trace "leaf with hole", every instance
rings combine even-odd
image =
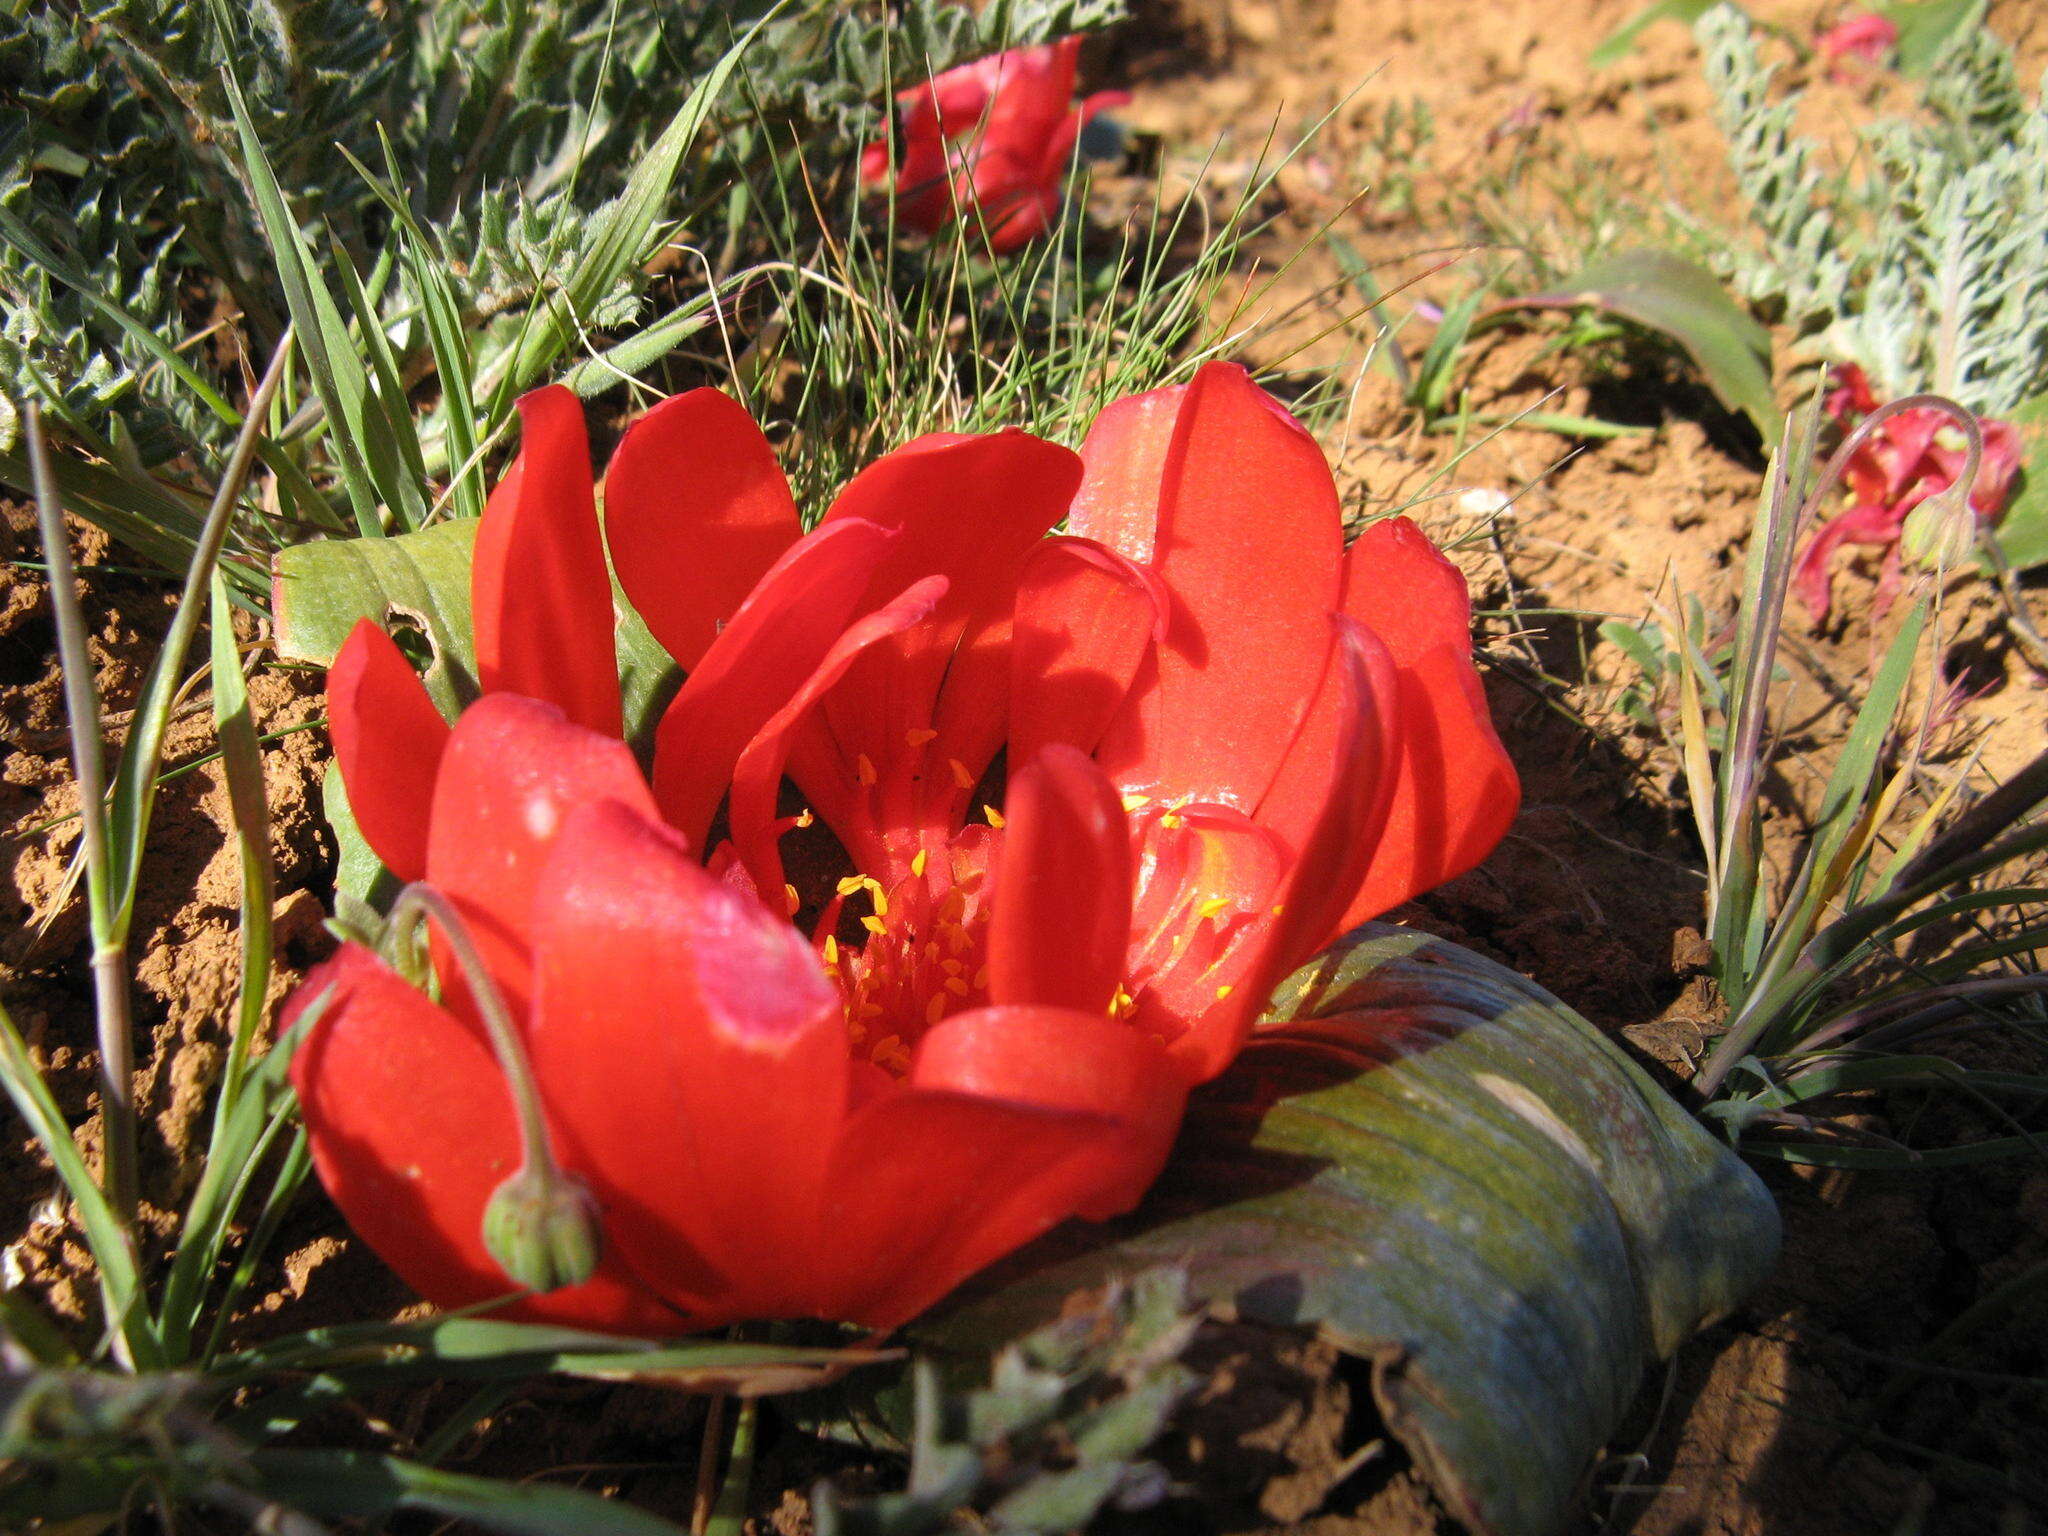
[[[470,604],[470,581],[477,522],[451,520],[418,532],[388,538],[319,541],[288,548],[276,556],[274,608],[278,653],[284,659],[329,666],[360,618],[388,625],[398,617],[418,626],[433,654],[423,678],[441,712],[452,718],[477,695]],[[640,745],[647,741],[681,675],[614,583],[613,590],[616,644],[628,740]]]
[[[1185,1269],[1194,1298],[1257,1322],[1315,1329],[1374,1366],[1374,1394],[1387,1424],[1430,1478],[1449,1510],[1476,1533],[1547,1536],[1564,1529],[1582,1478],[1629,1408],[1648,1366],[1740,1300],[1771,1268],[1778,1241],[1777,1211],[1758,1180],[1594,1027],[1529,981],[1472,953],[1426,935],[1372,923],[1282,984],[1267,1023],[1233,1069],[1196,1099],[1169,1169],[1138,1212],[1107,1228],[1067,1227],[1008,1263],[957,1305],[913,1330],[927,1346],[981,1352],[1046,1320],[1076,1291],[1168,1262]]]

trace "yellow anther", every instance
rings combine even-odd
[[[889,903],[885,892],[878,882],[869,879],[865,884],[870,891],[876,915],[880,917],[886,917],[889,909]]]
[[[805,807],[797,816],[794,821],[794,827],[801,829],[806,829],[814,825],[816,817],[811,809]]]
[[[835,888],[837,894],[841,896],[850,896],[864,888],[868,877],[853,875],[842,878],[838,881]]]
[[[906,741],[909,746],[914,749],[920,748],[937,737],[939,733],[935,730],[930,728],[912,728],[906,731]]]
[[[944,984],[945,990],[957,997],[963,998],[968,996],[970,990],[967,983],[957,976],[947,978]]]
[[[886,931],[886,925],[880,917],[868,914],[861,919],[863,927],[873,934],[880,935]]]
[[[877,774],[874,764],[867,754],[859,753],[856,760],[856,777],[863,786],[871,786],[877,783]]]
[[[1000,830],[1006,825],[1006,818],[993,806],[984,804],[983,810],[988,823],[991,828]]]
[[[963,762],[957,758],[949,758],[949,765],[957,786],[963,789],[971,789],[975,781]]]
[[[828,934],[824,940],[822,948],[823,959],[826,966],[836,968],[839,960],[839,947],[836,936]]]
[[[1228,909],[1232,904],[1228,897],[1216,896],[1203,901],[1198,908],[1198,918],[1207,919],[1216,917]]]
[[[910,868],[913,876],[920,877],[924,875],[928,861],[928,851],[920,848],[911,861]]]
[[[986,989],[991,973],[986,965],[977,969],[974,975],[972,984],[975,989]]]
[[[884,1038],[875,1045],[872,1052],[873,1059],[880,1065],[898,1071],[906,1070],[909,1064],[909,1053],[900,1036],[892,1034]]]
[[[925,1011],[925,1018],[928,1026],[935,1026],[945,1014],[946,1000],[944,994],[936,994],[928,1001]]]
[[[863,1019],[870,1019],[881,1016],[884,1010],[881,1004],[871,1001],[863,1001],[859,1007],[859,1017]]]
[[[948,976],[958,976],[963,974],[965,969],[963,963],[956,959],[948,958],[941,962],[941,968]]]
[[[797,891],[793,884],[785,883],[785,904],[788,913],[793,916],[800,909],[801,900]]]
[[[1123,808],[1128,812],[1134,812],[1140,810],[1150,803],[1150,797],[1145,795],[1126,792],[1122,797]]]
[[[1234,989],[1234,984],[1222,984],[1217,987],[1215,994],[1218,1000],[1226,999]]]
[[[1277,918],[1283,915],[1284,911],[1284,904],[1275,904],[1271,909],[1271,915]]]

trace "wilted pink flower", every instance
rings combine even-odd
[[[927,236],[973,211],[985,225],[990,246],[997,254],[1015,250],[1051,227],[1060,209],[1063,184],[1081,128],[1098,112],[1130,100],[1125,92],[1099,92],[1075,106],[1072,102],[1081,38],[1071,37],[1049,45],[1007,50],[951,70],[900,94],[899,164],[892,166],[887,142],[872,143],[862,154],[861,179],[870,186],[893,185],[899,222]]]
[[[1822,33],[1817,40],[1817,51],[1826,64],[1829,78],[1839,81],[1848,77],[1841,65],[1845,59],[1854,58],[1869,66],[1881,66],[1898,40],[1900,30],[1890,18],[1874,13],[1859,11]]]
[[[1829,566],[1834,552],[1843,544],[1866,544],[1887,548],[1878,590],[1880,612],[1898,581],[1901,535],[1909,514],[1928,499],[1952,487],[1968,459],[1967,445],[1945,411],[1919,407],[1886,419],[1849,460],[1843,475],[1853,497],[1850,507],[1824,522],[1798,561],[1794,581],[1802,601],[1819,622],[1830,609]],[[1984,451],[1968,501],[1980,519],[1995,523],[2007,506],[2021,462],[2018,432],[2010,422],[1979,418]],[[1850,363],[1836,370],[1837,385],[1826,397],[1825,408],[1846,434],[1879,405],[1863,369]]]

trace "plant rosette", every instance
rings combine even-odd
[[[662,1337],[748,1319],[815,1318],[892,1329],[1073,1216],[1100,1223],[1134,1210],[1166,1165],[1192,1092],[1226,1107],[1254,1032],[1283,1048],[1297,1012],[1318,1061],[1372,1079],[1371,1050],[1330,1034],[1328,989],[1275,992],[1335,936],[1482,861],[1512,821],[1520,793],[1473,667],[1469,600],[1458,570],[1405,518],[1374,523],[1346,550],[1333,476],[1312,437],[1236,365],[1208,364],[1187,383],[1110,404],[1076,453],[1018,431],[921,437],[861,470],[806,533],[770,444],[741,406],[709,389],[666,400],[627,432],[608,468],[600,519],[580,407],[559,389],[526,397],[522,449],[478,524],[286,551],[277,564],[280,651],[326,663],[345,855],[358,835],[407,890],[382,942],[350,942],[303,985],[288,1014],[321,999],[292,1065],[319,1175],[357,1233],[430,1301],[531,1321]],[[1524,1194],[1610,1229],[1631,1157],[1683,1169],[1673,1187],[1740,1189],[1740,1277],[1769,1261],[1768,1203],[1736,1162],[1585,1027],[1521,1007],[1497,1051],[1436,1050],[1464,1031],[1421,984],[1403,994],[1425,1031],[1402,1046],[1523,1129],[1431,1143],[1422,1160],[1455,1172],[1425,1203],[1381,1202],[1348,1234],[1302,1225],[1222,1271],[1314,1269],[1379,1222],[1421,1219],[1450,1243],[1517,1221]],[[1620,1385],[1748,1281],[1600,1339]],[[1418,1083],[1405,1067],[1371,1089],[1336,1164],[1368,1182],[1404,1157],[1373,1124]],[[1571,1466],[1618,1421],[1621,1385],[1575,1413],[1549,1455]],[[437,651],[425,683],[380,623],[397,610],[422,623]],[[1566,1196],[1530,1158],[1543,1148],[1595,1151]],[[1548,1476],[1500,1528],[1536,1530],[1571,1481]],[[1482,1304],[1456,1325],[1477,1355],[1514,1317]],[[682,677],[647,686],[643,624]],[[1349,1341],[1415,1321],[1399,1308],[1343,1325]],[[1394,1242],[1386,1261],[1412,1282],[1439,1260]],[[1565,1082],[1593,1086],[1597,1113],[1543,1102]],[[1509,1076],[1536,1049],[1562,1068],[1524,1087]],[[1210,1203],[1257,1199],[1257,1168]],[[1570,1250],[1540,1284],[1571,1288]]]

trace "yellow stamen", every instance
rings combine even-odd
[[[965,998],[969,993],[969,988],[966,982],[956,976],[947,979],[944,985],[946,991],[950,992],[955,996]]]
[[[925,728],[912,728],[906,731],[906,742],[913,749],[920,748],[937,737],[938,733],[935,729]]]
[[[1198,909],[1198,918],[1207,919],[1216,917],[1231,906],[1230,898],[1217,896],[1208,899],[1201,903]]]
[[[856,762],[856,775],[859,783],[865,786],[871,786],[877,783],[877,773],[873,763],[867,754],[859,753]]]
[[[1125,793],[1122,797],[1123,808],[1128,812],[1134,812],[1139,810],[1150,803],[1150,797],[1145,795],[1133,793]]]
[[[949,758],[949,765],[957,786],[963,789],[971,789],[975,782],[963,762],[957,758]]]
[[[828,934],[824,940],[822,950],[824,962],[829,967],[836,968],[839,960],[839,947],[836,936]]]
[[[798,893],[793,884],[785,883],[785,901],[787,912],[792,916],[800,909],[801,901]]]
[[[842,878],[838,881],[835,888],[838,895],[843,896],[850,896],[864,888],[867,882],[867,877],[855,875]]]
[[[984,966],[977,969],[973,978],[973,986],[977,989],[985,989],[988,984],[990,973],[988,966]]]
[[[795,817],[794,826],[799,829],[806,829],[815,824],[815,817],[813,811],[809,808],[805,808]]]
[[[988,823],[991,828],[1000,830],[1006,825],[1006,819],[995,807],[984,804],[983,810]]]
[[[1234,984],[1223,984],[1216,988],[1216,996],[1218,1000],[1226,999],[1234,989]]]
[[[880,917],[868,914],[861,919],[862,924],[868,931],[877,935],[883,934],[886,930],[886,925]]]
[[[928,851],[921,848],[912,858],[910,867],[913,876],[920,877],[924,875],[928,860]]]
[[[935,994],[929,1001],[925,1010],[925,1018],[928,1026],[934,1026],[941,1020],[945,1011],[946,1001],[943,994]]]

